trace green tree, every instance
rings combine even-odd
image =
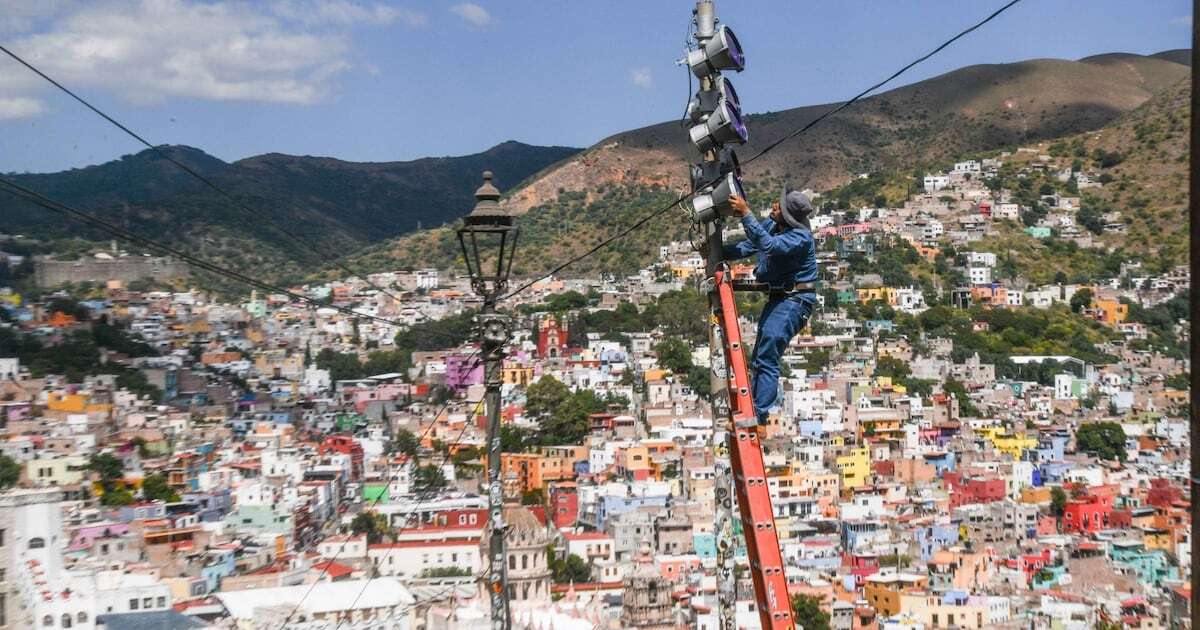
[[[391,537],[389,525],[385,516],[376,512],[370,511],[366,511],[358,513],[351,522],[351,531],[355,536],[366,535],[369,544],[377,544],[383,541],[385,535]]]
[[[402,453],[407,455],[411,458],[415,458],[418,453],[420,445],[417,436],[412,432],[406,429],[401,428],[396,431],[389,445],[390,452]]]
[[[124,464],[120,459],[108,453],[100,453],[92,457],[89,464],[89,469],[95,472],[99,475],[101,482],[107,488],[116,481],[122,479],[124,475]]]
[[[710,400],[712,395],[711,384],[712,384],[710,370],[700,366],[692,366],[688,371],[684,383],[688,387],[700,397],[705,400]]]
[[[1094,295],[1091,289],[1087,288],[1083,288],[1075,292],[1070,299],[1069,304],[1073,313],[1080,313],[1082,309],[1090,307]]]
[[[559,559],[553,545],[547,549],[548,566],[551,570],[554,582],[558,584],[580,582],[589,582],[591,578],[591,570],[587,563],[580,557],[574,554],[569,554],[566,559]]]
[[[803,594],[797,594],[792,596],[790,600],[794,619],[806,630],[830,630],[830,616],[821,607],[820,598]]]
[[[1126,435],[1120,424],[1115,422],[1094,422],[1081,425],[1076,433],[1076,439],[1077,449],[1083,451],[1091,453],[1104,460],[1117,460],[1124,462],[1127,456],[1125,445]]]
[[[448,483],[441,468],[434,464],[427,464],[422,466],[417,467],[413,474],[413,491],[420,493],[430,493],[439,491],[447,487]]]
[[[654,350],[658,358],[659,365],[668,369],[677,375],[685,375],[693,365],[689,346],[681,340],[676,338],[667,338],[655,345]]]
[[[6,490],[14,486],[18,483],[21,472],[21,465],[7,455],[0,454],[0,491]]]
[[[154,501],[158,500],[166,502],[176,502],[180,500],[180,496],[167,482],[166,476],[162,474],[154,474],[146,477],[143,482],[142,487],[142,492],[145,499],[149,501]]]
[[[113,507],[129,505],[135,503],[135,498],[129,490],[123,487],[115,487],[105,491],[100,500],[102,505]]]
[[[1050,508],[1051,514],[1057,517],[1061,517],[1065,510],[1065,506],[1068,498],[1066,494],[1060,486],[1055,486],[1051,489],[1050,496]]]
[[[525,413],[536,422],[542,422],[553,416],[571,395],[570,389],[562,382],[551,376],[544,376],[529,386],[526,392],[526,398]]]

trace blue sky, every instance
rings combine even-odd
[[[536,144],[588,146],[609,134],[678,117],[688,96],[685,70],[676,66],[693,3],[689,0],[570,1],[508,0],[375,2],[359,0],[266,0],[250,2],[184,0],[0,0],[0,40],[155,142],[195,145],[227,161],[272,151],[374,161],[472,153],[509,139]],[[747,70],[733,78],[746,111],[762,112],[847,98],[998,7],[1001,1],[961,0],[799,2],[792,0],[717,0],[718,16],[738,34],[747,52]],[[1008,62],[1038,57],[1076,58],[1111,51],[1147,53],[1190,46],[1190,1],[1027,0],[902,78],[901,85],[970,64]],[[0,171],[50,171],[102,162],[139,149],[134,142],[6,58],[0,58]]]

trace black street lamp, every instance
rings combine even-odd
[[[517,242],[518,229],[515,225],[514,218],[499,206],[500,191],[492,184],[493,174],[486,170],[483,174],[484,183],[475,192],[477,203],[472,212],[462,220],[464,224],[457,233],[471,280],[473,290],[484,299],[485,305],[489,302],[494,303],[507,286]]]
[[[490,599],[491,625],[494,630],[509,630],[512,626],[508,599],[503,487],[501,478],[500,415],[502,377],[501,372],[504,350],[511,328],[508,318],[496,312],[496,302],[506,289],[516,247],[518,231],[513,218],[499,206],[500,191],[492,184],[493,173],[486,170],[483,174],[484,182],[475,194],[477,201],[475,208],[463,221],[463,226],[457,232],[473,289],[484,301],[476,322],[484,365],[485,401],[487,414],[488,456],[487,489],[490,521],[488,590]]]

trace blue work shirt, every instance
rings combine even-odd
[[[775,287],[788,289],[798,283],[814,283],[819,279],[815,253],[815,242],[810,230],[778,225],[771,219],[758,220],[748,213],[740,220],[748,238],[733,244],[724,246],[723,252],[725,259],[740,259],[755,253],[759,254],[754,274],[757,280]],[[805,292],[803,299],[815,301],[813,294]]]

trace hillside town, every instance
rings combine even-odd
[[[929,172],[904,202],[843,209],[831,193],[811,228],[819,243],[820,308],[785,353],[779,406],[760,433],[789,592],[804,628],[907,630],[1007,628],[1187,628],[1191,587],[1187,322],[1190,269],[1119,261],[1088,278],[1064,270],[1033,277],[994,244],[1015,234],[1044,247],[1099,248],[1126,225],[1119,210],[1093,211],[1084,196],[1104,188],[1103,177],[1040,145]],[[471,321],[480,304],[465,275],[418,268],[290,288],[328,307],[258,290],[238,300],[122,277],[30,296],[0,287],[0,593],[0,628],[370,628],[472,630],[491,627],[486,586],[489,529],[483,368]],[[657,260],[630,277],[545,278],[502,306],[514,322],[503,365],[501,411],[508,582],[514,627],[530,630],[717,628],[717,550],[730,543],[713,524],[719,507],[715,458],[726,429],[714,416],[703,260],[689,241],[663,244]],[[749,576],[738,573],[737,626],[759,628]],[[744,294],[742,337],[754,340],[760,296]],[[751,265],[734,264],[734,277],[750,277]],[[58,262],[42,278],[71,274]],[[9,268],[27,262],[0,251]],[[1022,190],[1023,180],[1055,183]]]

